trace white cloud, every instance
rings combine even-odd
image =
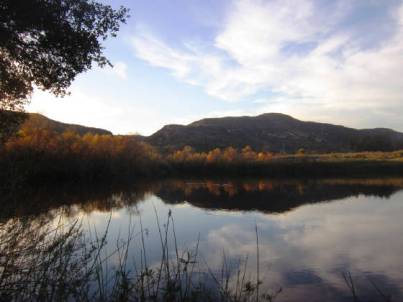
[[[309,21],[312,17],[313,13],[312,2],[304,0],[293,1],[284,0],[282,1],[263,2],[259,1],[238,1],[235,5],[226,23],[224,31],[216,37],[216,46],[224,50],[242,66],[249,66],[258,67],[262,62],[266,62],[276,58],[279,54],[283,44],[289,41],[298,41],[302,42],[311,40],[315,34],[319,31],[319,27],[315,27]]]
[[[396,240],[391,243],[390,236],[395,236],[400,233],[402,225],[398,223],[402,208],[400,203],[402,191],[392,196],[387,203],[382,203],[380,198],[360,195],[326,203],[307,204],[281,215],[249,214],[249,218],[255,217],[259,230],[260,267],[267,268],[269,273],[263,275],[265,285],[281,284],[289,301],[299,301],[308,294],[309,298],[320,290],[320,284],[314,284],[315,288],[309,291],[309,284],[290,284],[287,279],[288,273],[292,272],[309,271],[319,278],[323,283],[337,288],[342,291],[347,290],[341,274],[341,270],[349,270],[354,275],[360,277],[363,272],[381,274],[388,278],[392,283],[401,284],[401,265],[395,265],[400,262],[403,249],[403,242]],[[209,230],[206,240],[201,242],[200,254],[208,255],[210,267],[218,267],[222,262],[223,250],[228,260],[239,259],[248,255],[247,270],[251,276],[255,276],[256,254],[256,244],[254,227],[234,222],[223,219],[227,223]],[[236,280],[236,269],[231,276]],[[313,301],[321,301],[324,297],[319,297]],[[305,295],[299,292],[298,288],[305,291]]]
[[[112,62],[112,67],[107,66],[107,67],[102,68],[98,66],[95,66],[93,70],[107,75],[110,76],[116,77],[118,79],[123,80],[127,80],[128,76],[128,66],[125,62],[121,61],[115,61],[117,62]]]
[[[136,52],[136,54],[144,60],[148,61],[151,65],[166,68],[172,71],[175,76],[181,78],[188,74],[192,66],[192,62],[194,59],[192,55],[181,52],[169,47],[162,42],[152,36],[144,33],[140,35],[133,38],[132,42]]]
[[[335,1],[333,6],[325,8],[316,1],[310,0],[275,0],[270,2],[255,0],[236,0],[209,50],[172,47],[145,31],[140,32],[132,41],[137,56],[152,65],[170,70],[175,77],[182,81],[203,87],[207,94],[229,101],[234,101],[252,97],[265,91],[270,91],[275,94],[278,102],[280,97],[286,112],[296,106],[303,117],[310,116],[313,120],[317,115],[311,116],[314,110],[310,106],[325,110],[322,114],[335,116],[344,110],[361,109],[383,110],[393,115],[403,102],[403,85],[401,79],[403,67],[403,6],[390,14],[390,19],[395,21],[395,33],[390,37],[380,37],[378,45],[371,48],[360,45],[352,28],[344,29],[340,25],[354,5],[345,1]],[[268,97],[267,104],[260,104],[256,111],[266,110],[272,105],[273,99]]]
[[[127,78],[127,70],[128,68],[126,63],[120,61],[113,64],[112,72],[117,75],[120,79],[126,80]]]

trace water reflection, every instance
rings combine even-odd
[[[215,182],[211,181],[203,182],[196,182],[174,181],[168,182],[158,188],[154,193],[157,196],[167,203],[174,204],[179,204],[185,202],[200,208],[222,210],[245,211],[256,210],[267,213],[282,213],[307,203],[315,203],[348,197],[362,194],[368,196],[375,196],[387,198],[403,187],[403,183],[401,179],[380,179],[376,180],[354,179],[347,180],[339,179],[319,180],[304,181],[293,180],[283,181],[239,181]]]
[[[383,179],[327,179],[317,180],[244,180],[168,180],[160,182],[141,182],[133,184],[95,185],[81,185],[73,184],[61,186],[28,187],[19,189],[9,196],[2,195],[1,199],[2,209],[0,213],[0,218],[16,217],[36,215],[64,206],[67,210],[72,205],[87,213],[97,210],[105,212],[129,206],[133,206],[153,195],[158,197],[168,204],[178,205],[186,202],[199,208],[222,210],[245,211],[257,210],[268,213],[282,213],[308,203],[316,203],[360,195],[388,198],[393,194],[403,188],[403,179],[397,178],[385,178]]]
[[[219,272],[223,261],[223,252],[234,279],[238,268],[248,256],[247,272],[253,277],[256,271],[256,246],[255,223],[259,229],[260,272],[264,287],[268,289],[282,287],[283,291],[276,301],[352,301],[351,293],[342,275],[349,271],[354,279],[355,285],[363,300],[384,301],[379,292],[391,295],[395,301],[403,298],[403,190],[403,179],[325,179],[299,181],[295,180],[242,180],[200,181],[168,180],[164,182],[132,185],[128,187],[58,188],[52,190],[26,191],[15,197],[14,204],[19,206],[0,212],[3,220],[25,217],[29,219],[46,216],[56,220],[61,215],[70,222],[78,218],[85,220],[83,231],[97,228],[101,234],[106,227],[107,221],[111,220],[108,230],[108,241],[113,245],[116,238],[126,236],[128,225],[133,221],[139,228],[139,218],[142,217],[142,227],[147,231],[146,246],[148,261],[158,263],[161,256],[160,240],[155,213],[163,220],[171,209],[175,221],[176,235],[180,248],[196,246],[200,234],[199,253],[213,271]],[[138,249],[129,251],[134,259],[140,257]],[[31,203],[20,204],[24,200],[31,200]]]

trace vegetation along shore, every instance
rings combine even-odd
[[[248,145],[238,148],[231,146],[218,147],[206,150],[188,145],[176,149],[168,146],[162,148],[150,143],[148,139],[135,135],[114,135],[106,130],[59,123],[38,115],[29,116],[16,134],[5,143],[0,151],[0,177],[5,180],[32,181],[92,181],[133,178],[161,178],[171,176],[254,176],[287,177],[360,176],[403,175],[403,150],[375,151],[371,150],[356,152],[320,152],[310,149],[300,148],[293,152],[273,151],[264,148],[256,149]]]

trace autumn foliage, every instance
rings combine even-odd
[[[38,176],[68,178],[77,178],[95,179],[109,177],[132,175],[147,176],[160,159],[160,155],[149,145],[128,136],[120,136],[104,135],[88,133],[83,136],[71,131],[64,132],[60,134],[47,129],[23,129],[19,131],[18,136],[8,141],[5,145],[1,156],[4,162],[6,158],[9,165],[19,168],[25,167],[24,173],[30,176]]]
[[[370,172],[399,174],[403,173],[403,151],[389,152],[335,153],[323,154],[307,153],[303,150],[299,150],[296,154],[288,154],[254,150],[249,146],[239,149],[229,147],[222,149],[216,148],[207,152],[198,152],[189,146],[164,154],[135,136],[124,136],[105,134],[95,134],[90,132],[83,134],[70,130],[59,132],[46,128],[34,128],[25,126],[21,128],[18,134],[3,145],[0,151],[0,178],[5,179],[19,177],[26,179],[77,180],[92,180],[118,179],[130,177],[195,176],[244,175],[284,176],[288,177],[301,176],[357,174],[361,175]]]
[[[166,158],[171,162],[182,163],[194,162],[208,164],[217,163],[228,164],[232,164],[244,162],[267,161],[273,159],[273,153],[269,152],[255,152],[250,146],[246,146],[242,149],[240,151],[232,147],[228,147],[222,150],[220,148],[216,148],[208,152],[195,152],[191,147],[187,146],[180,150],[175,151]]]

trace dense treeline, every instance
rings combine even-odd
[[[3,175],[7,173],[26,178],[41,177],[57,179],[83,179],[94,180],[111,177],[134,175],[148,176],[160,162],[160,156],[151,146],[130,137],[94,134],[90,133],[80,135],[75,132],[67,131],[61,134],[47,129],[36,129],[22,128],[15,138],[11,139],[4,145],[0,155],[1,159]]]
[[[265,151],[259,152],[247,146],[239,150],[231,147],[223,149],[216,148],[208,152],[196,152],[190,146],[167,154],[161,154],[157,149],[133,136],[116,136],[105,134],[96,134],[90,133],[82,134],[69,130],[61,133],[48,129],[37,129],[30,127],[22,127],[16,136],[5,143],[0,151],[0,175],[2,179],[59,180],[103,180],[112,178],[117,179],[132,177],[158,177],[172,175],[204,175],[208,176],[233,175],[302,176],[310,176],[368,174],[403,174],[403,152],[378,152],[319,154],[306,154],[302,148],[295,154],[274,153]]]

